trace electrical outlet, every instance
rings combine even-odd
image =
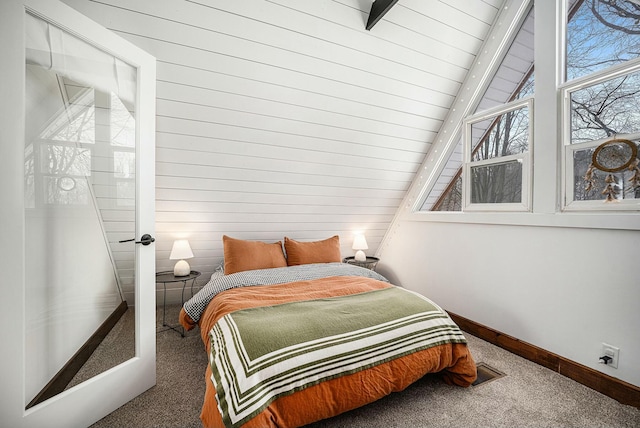
[[[619,348],[613,346],[602,342],[602,349],[601,356],[607,356],[611,358],[608,363],[606,363],[607,366],[613,368],[618,368],[619,354]],[[605,363],[601,358],[600,363]]]

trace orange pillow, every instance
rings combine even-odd
[[[230,274],[243,271],[261,269],[281,267],[286,267],[287,263],[283,251],[281,241],[273,243],[268,243],[257,241],[250,241],[231,238],[225,235],[223,237],[224,261],[224,270],[225,274]]]
[[[296,241],[287,237],[284,238],[284,245],[287,256],[287,264],[290,266],[314,263],[318,263],[341,262],[341,256],[339,240],[339,236],[337,235],[325,240],[310,242],[302,242]]]

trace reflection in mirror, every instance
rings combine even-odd
[[[26,320],[25,379],[27,408],[135,356],[133,304],[135,277],[135,249],[133,243],[117,243],[135,235],[135,160],[136,142],[135,103],[136,69],[41,19],[27,13],[25,162],[26,286]]]

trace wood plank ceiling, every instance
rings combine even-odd
[[[369,31],[365,30],[372,0],[236,0],[63,0],[66,3],[157,57],[157,157],[156,170],[157,270],[172,268],[169,254],[174,238],[188,238],[194,251],[191,267],[203,271],[203,282],[222,260],[222,234],[244,239],[281,240],[285,235],[298,240],[314,240],[340,234],[344,257],[349,255],[354,231],[365,231],[371,254],[375,252],[440,127],[504,0],[401,0]],[[116,239],[121,228],[123,239],[129,237],[128,228],[105,215],[106,227]]]

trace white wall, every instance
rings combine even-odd
[[[203,284],[222,259],[222,233],[242,239],[281,240],[285,235],[300,240],[324,239],[339,233],[344,256],[352,255],[351,244],[355,231],[365,231],[371,253],[375,252],[481,46],[503,0],[475,2],[429,2],[405,0],[397,4],[371,31],[364,30],[372,0],[259,1],[109,0],[105,1],[63,0],[82,13],[157,57],[157,177],[156,194],[158,271],[173,268],[169,255],[174,238],[189,238],[195,257],[189,263],[203,274],[198,283]],[[121,222],[109,216],[104,224],[114,239],[127,239],[129,234],[120,232]],[[126,261],[117,260],[120,269],[127,269]]]
[[[638,332],[640,325],[640,287],[638,253],[640,246],[640,231],[548,227],[536,227],[406,221],[401,221],[390,236],[381,257],[378,271],[410,289],[421,292],[452,312],[640,387],[640,343]],[[615,369],[598,364],[602,341],[620,348],[619,368]]]

